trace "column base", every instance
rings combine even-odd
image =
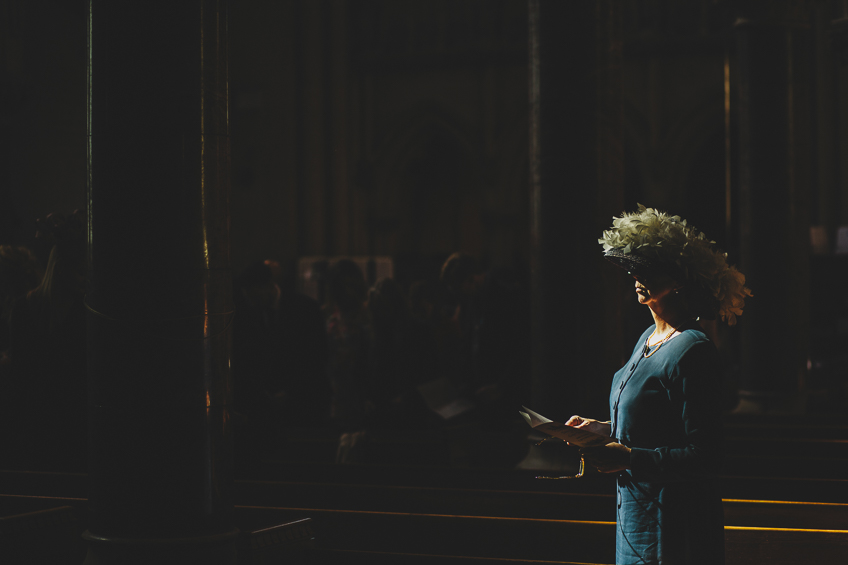
[[[82,536],[88,545],[88,551],[83,565],[236,565],[238,561],[237,548],[240,532],[237,528],[228,532],[213,535],[187,538],[114,538],[98,536],[86,531]]]

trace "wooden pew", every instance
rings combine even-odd
[[[310,565],[346,565],[352,563],[367,563],[371,565],[501,565],[536,563],[537,564],[568,565],[606,565],[604,564],[581,563],[562,561],[551,561],[499,558],[492,558],[423,554],[353,550],[342,550],[324,549],[319,551],[309,560]]]
[[[315,523],[317,545],[326,552],[343,555],[347,552],[447,556],[455,561],[460,558],[504,559],[588,563],[612,563],[614,525],[613,521],[578,520],[462,515],[450,507],[439,513],[399,512],[326,508],[239,504],[235,511],[239,526],[246,531],[261,531],[266,525],[291,523],[308,515]],[[772,528],[727,526],[728,565],[766,562],[776,565],[794,565],[804,563],[838,563],[835,557],[848,553],[848,531],[831,529]],[[38,504],[71,504],[84,515],[85,499],[54,499],[38,497]],[[0,496],[0,508],[6,499],[20,495]],[[760,555],[767,555],[769,560],[761,560]],[[433,557],[435,564],[443,558]]]
[[[557,562],[614,563],[614,523],[460,516],[305,509],[282,509],[241,507],[241,511],[254,513],[254,519],[260,518],[263,513],[268,520],[276,511],[309,513],[327,536],[319,541],[326,550],[401,553],[532,560]],[[768,563],[772,565],[799,565],[811,563],[841,563],[848,551],[848,531],[763,528],[728,526],[726,530],[727,565],[748,565],[752,563]]]
[[[588,477],[575,481],[551,481],[533,480],[532,475],[510,472],[475,472],[432,470],[424,475],[402,468],[377,470],[363,467],[334,466],[330,469],[308,466],[285,473],[292,481],[236,481],[235,497],[238,504],[397,511],[407,509],[424,513],[438,513],[444,508],[453,508],[462,513],[536,518],[590,520],[613,520],[612,494],[615,488],[609,477]],[[821,501],[833,500],[839,490],[848,488],[848,481],[805,481],[768,478],[737,478],[723,484],[727,525],[827,529],[847,529],[848,505]],[[84,475],[19,472],[0,472],[0,493],[85,499],[87,479]],[[19,512],[47,508],[35,505],[37,498],[12,510]],[[779,500],[778,495],[796,495],[795,499]],[[0,497],[0,505],[11,504],[9,497]],[[808,496],[811,492],[820,496],[819,500]]]
[[[468,515],[594,521],[615,521],[614,498],[612,494],[589,494],[554,492],[535,492],[407,487],[387,487],[371,485],[340,485],[316,483],[258,483],[240,482],[237,486],[237,500],[244,505],[294,506],[327,509],[430,513],[440,513],[448,509],[453,513]],[[848,530],[848,504],[806,503],[787,501],[759,501],[724,499],[725,524],[735,526],[761,526],[778,528],[827,529]]]

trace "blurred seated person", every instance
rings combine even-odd
[[[323,320],[318,303],[309,297],[290,291],[284,292],[274,280],[271,262],[258,261],[247,267],[236,280],[236,314],[233,332],[233,373],[237,411],[278,430],[285,426],[306,427],[325,424],[327,416],[329,399],[329,389],[325,381],[326,337]]]
[[[449,323],[445,328],[443,345],[448,367],[453,368],[448,378],[466,388],[474,385],[473,341],[474,337],[474,298],[485,277],[485,271],[481,269],[479,262],[471,256],[457,252],[449,256],[442,266],[440,274],[440,283],[446,291],[445,300],[442,305]]]
[[[397,282],[389,277],[377,282],[369,291],[367,305],[371,321],[371,337],[369,363],[371,378],[372,396],[382,425],[412,427],[425,427],[429,425],[432,415],[426,412],[426,408],[418,394],[417,387],[442,375],[435,328],[428,323],[434,309],[429,306],[422,306],[427,311],[419,312],[428,319],[423,320],[412,317],[410,310],[409,299]]]
[[[84,304],[85,282],[85,223],[81,212],[76,211],[68,217],[53,213],[39,223],[38,237],[52,238],[54,242],[42,280],[38,286],[13,302],[9,320],[10,329],[8,395],[4,400],[3,414],[7,421],[4,430],[12,433],[5,438],[8,447],[5,454],[16,466],[33,470],[81,470],[85,469],[87,445],[86,316]]]
[[[445,370],[445,356],[450,342],[456,341],[459,334],[456,322],[457,303],[444,283],[425,280],[414,281],[410,286],[408,295],[410,311],[410,318],[413,328],[413,332],[419,335],[421,339],[432,343],[432,351],[438,366],[436,370],[441,376]]]
[[[332,391],[331,417],[333,424],[341,434],[337,462],[343,463],[358,461],[361,456],[366,426],[371,423],[375,410],[369,367],[370,333],[368,314],[365,306],[367,285],[361,269],[353,260],[340,259],[329,268],[327,279],[327,302],[326,306],[328,346],[328,378]]]
[[[379,281],[369,290],[367,304],[371,325],[370,347],[369,358],[370,382],[375,403],[379,405],[385,405],[403,391],[411,387],[410,364],[414,366],[414,360],[410,358],[407,341],[409,334],[409,317],[406,299],[399,285],[392,279],[386,278]]]

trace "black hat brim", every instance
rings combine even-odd
[[[677,266],[645,257],[637,253],[626,253],[621,249],[610,249],[603,255],[607,260],[624,269],[630,274],[637,275],[646,275],[659,272],[663,273],[682,283],[686,283],[687,279],[682,270]],[[685,288],[690,307],[699,316],[706,319],[714,319],[718,310],[719,303],[708,290],[696,284],[687,284]]]
[[[626,253],[621,249],[614,248],[605,252],[604,256],[607,260],[620,267],[631,274],[645,274],[659,270],[663,270],[659,262],[635,253]]]

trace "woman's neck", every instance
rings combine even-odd
[[[689,317],[683,313],[666,311],[658,312],[652,309],[651,311],[656,327],[655,331],[653,335],[660,339],[669,337],[683,325],[688,321]]]

